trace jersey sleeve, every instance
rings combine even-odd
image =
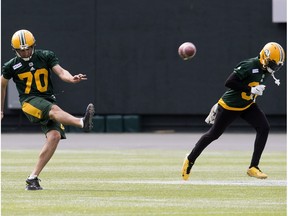
[[[58,64],[59,64],[59,60],[56,56],[54,52],[46,50],[44,51],[43,52],[46,57],[48,66],[50,68],[51,68]]]
[[[250,73],[249,74],[250,68],[251,67],[247,67],[248,65],[244,62],[239,63],[234,69],[234,72],[240,80],[242,80],[248,77]]]
[[[2,70],[1,73],[5,79],[11,79],[13,76],[11,68],[11,63],[10,65],[8,61],[7,63],[6,63],[2,66]]]
[[[252,88],[247,85],[243,84],[242,80],[235,74],[237,73],[232,73],[228,78],[225,83],[225,86],[229,88],[234,90],[239,91],[250,93],[251,89]]]

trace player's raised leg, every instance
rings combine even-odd
[[[93,127],[92,120],[95,110],[94,105],[91,103],[87,106],[85,114],[83,118],[77,118],[61,109],[60,107],[56,105],[52,105],[49,115],[50,119],[58,122],[64,125],[69,125],[77,127],[83,128],[85,132],[87,132],[91,131]]]

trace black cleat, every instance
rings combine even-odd
[[[39,181],[42,181],[36,177],[37,178],[31,179],[26,179],[26,190],[41,190],[44,189],[40,186]]]
[[[84,133],[85,132],[90,132],[92,130],[93,126],[93,124],[92,119],[95,112],[94,106],[91,102],[87,107],[86,110],[85,115],[83,119],[84,128],[83,126]]]

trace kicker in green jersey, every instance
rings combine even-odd
[[[52,51],[44,50],[35,50],[35,51],[32,57],[29,61],[25,61],[20,58],[16,57],[5,63],[2,69],[2,74],[5,79],[10,79],[12,78],[16,85],[18,91],[21,104],[28,98],[31,96],[38,96],[43,97],[47,99],[54,99],[50,97],[53,95],[53,87],[50,76],[51,74],[50,69],[59,63],[58,59]]]

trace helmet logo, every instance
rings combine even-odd
[[[265,49],[264,52],[266,57],[267,56],[269,59],[270,55],[270,50],[269,49]]]

